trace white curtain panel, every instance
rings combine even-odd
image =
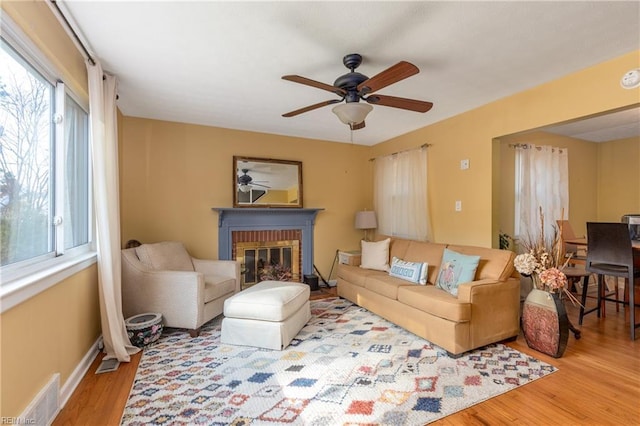
[[[394,160],[392,156],[386,156],[374,159],[374,208],[376,212],[378,225],[377,232],[384,235],[393,235],[394,211],[394,204],[393,204],[395,185],[394,186],[395,173]]]
[[[540,225],[540,207],[544,215],[545,225],[544,233],[547,241],[553,237],[556,220],[569,218],[568,161],[568,149],[529,144],[522,146],[516,147],[515,184],[515,238],[529,240],[536,237],[539,233]]]
[[[374,168],[374,203],[378,220],[378,233],[391,236],[426,241],[431,239],[430,224],[427,199],[427,147],[409,150],[375,159]]]
[[[128,337],[122,311],[120,234],[118,178],[117,114],[116,109],[116,77],[104,75],[100,64],[93,65],[87,63],[89,82],[91,140],[96,224],[99,289],[102,333],[104,342],[105,359],[115,358],[122,362],[130,362],[130,355],[140,350],[131,344]]]

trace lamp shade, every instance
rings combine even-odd
[[[377,228],[377,222],[376,215],[374,211],[360,211],[356,213],[355,222],[355,229],[373,229]]]
[[[350,102],[333,107],[332,112],[337,115],[340,120],[345,124],[349,125],[358,124],[364,121],[369,112],[374,108],[370,105],[357,102]]]

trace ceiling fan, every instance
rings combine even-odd
[[[414,65],[403,60],[370,78],[354,70],[362,63],[362,56],[358,54],[349,54],[343,57],[343,64],[351,71],[335,79],[333,86],[296,75],[284,75],[282,79],[314,87],[337,94],[342,99],[332,99],[302,108],[283,114],[283,117],[292,117],[321,107],[346,101],[346,103],[335,107],[332,110],[342,122],[348,125],[353,130],[364,128],[366,115],[373,109],[370,104],[398,108],[423,113],[428,111],[434,106],[431,102],[374,94],[373,93],[381,89],[418,73],[419,69]],[[366,104],[360,103],[361,98]]]
[[[254,181],[252,177],[248,175],[249,169],[245,168],[241,170],[243,174],[237,177],[238,189],[242,192],[249,192],[253,186],[258,186],[270,189],[269,186],[258,183],[259,182],[267,182],[265,181]]]

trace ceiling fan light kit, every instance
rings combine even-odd
[[[332,108],[332,112],[337,115],[341,122],[350,126],[361,123],[365,120],[366,116],[372,111],[373,107],[368,104],[364,104],[357,102],[352,102],[350,103],[341,104]]]
[[[371,104],[408,110],[423,113],[428,111],[434,106],[431,102],[381,95],[371,95],[376,91],[419,73],[419,69],[414,65],[403,60],[370,78],[354,70],[362,63],[362,56],[354,53],[346,55],[343,59],[343,64],[351,71],[335,79],[333,86],[296,75],[285,75],[282,79],[332,92],[342,98],[338,100],[334,99],[322,102],[283,114],[283,117],[291,117],[329,105],[344,102],[344,104],[336,106],[332,110],[344,124],[346,124],[353,130],[364,128],[366,115],[373,109]],[[360,99],[366,103],[360,103]]]

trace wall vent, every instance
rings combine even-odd
[[[19,419],[25,422],[23,424],[42,426],[48,426],[52,424],[59,411],[60,374],[56,373],[52,378],[40,391],[25,410]]]

